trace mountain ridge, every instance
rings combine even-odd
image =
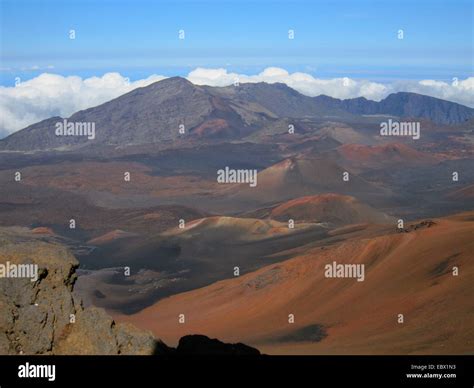
[[[40,121],[10,135],[0,141],[0,150],[14,151],[61,150],[79,149],[91,145],[131,146],[179,141],[188,137],[202,141],[216,139],[242,139],[248,135],[276,125],[280,119],[303,119],[332,120],[337,117],[340,121],[355,120],[364,115],[388,115],[400,117],[428,119],[440,124],[458,124],[474,117],[474,109],[455,103],[414,93],[402,92],[391,94],[379,102],[368,100],[363,97],[341,100],[323,95],[313,97],[305,96],[283,83],[245,83],[238,86],[215,87],[195,85],[181,77],[171,77],[136,89],[100,105],[76,112],[65,120],[76,123],[94,123],[95,138],[91,140],[84,136],[56,136],[55,125],[66,119],[56,116]],[[185,136],[180,130],[185,130]]]

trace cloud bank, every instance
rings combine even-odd
[[[53,116],[69,117],[74,112],[101,104],[139,87],[143,87],[167,77],[160,75],[152,75],[148,78],[131,82],[119,73],[107,73],[102,76],[83,79],[77,76],[63,76],[54,74],[44,73],[37,77],[21,83],[14,87],[0,87],[0,137],[10,134],[31,124]],[[305,95],[314,96],[323,94],[340,99],[360,97],[378,101],[393,92],[404,91],[420,93],[474,107],[474,76],[461,80],[454,80],[450,83],[435,80],[403,81],[385,84],[364,80],[356,80],[348,78],[319,79],[309,74],[300,72],[290,73],[281,68],[270,67],[255,75],[232,73],[223,68],[214,69],[197,68],[189,73],[186,78],[197,85],[224,86],[232,84],[236,81],[242,83],[253,82],[284,83]]]
[[[450,83],[433,80],[409,81],[400,81],[389,84],[385,84],[364,80],[356,80],[349,78],[318,79],[307,73],[296,72],[291,74],[282,68],[270,67],[256,75],[246,75],[227,72],[225,68],[213,69],[198,68],[190,72],[187,77],[192,82],[199,85],[222,86],[230,85],[237,80],[242,83],[253,82],[284,83],[303,94],[310,96],[317,96],[322,94],[341,99],[364,97],[371,100],[379,101],[391,93],[402,91],[419,93],[459,103],[467,106],[474,107],[474,77],[470,77],[463,80],[454,80]]]

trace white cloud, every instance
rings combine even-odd
[[[261,82],[274,83],[278,82],[283,83],[308,96],[315,96],[323,94],[338,98],[348,98],[357,97],[362,95],[370,99],[379,100],[386,96],[388,91],[387,86],[368,81],[358,81],[347,78],[321,79],[315,78],[309,74],[305,73],[297,72],[291,74],[283,69],[274,67],[270,67],[256,75],[246,75],[234,73],[228,73],[224,68],[214,69],[210,69],[198,68],[190,72],[187,78],[192,82],[199,85],[222,86],[230,85],[237,80],[241,83],[250,83]]]
[[[266,82],[270,83],[281,82],[308,96],[315,96],[323,94],[333,97],[342,99],[360,97],[365,97],[371,100],[379,101],[391,93],[402,91],[408,91],[427,95],[460,103],[474,108],[474,77],[470,77],[464,80],[454,80],[450,83],[433,80],[410,81],[396,82],[389,84],[385,84],[364,80],[356,80],[345,77],[344,78],[322,79],[316,78],[309,74],[300,72],[290,73],[280,68],[270,67],[256,75],[247,75],[227,72],[224,68],[214,69],[198,68],[190,72],[187,78],[192,82],[199,85],[222,86],[230,85],[236,80],[242,83],[249,82]]]
[[[153,75],[145,79],[132,82],[118,73],[107,73],[102,76],[83,79],[77,76],[64,77],[60,75],[44,73],[34,78],[21,83],[14,87],[0,87],[0,133],[12,133],[31,124],[56,115],[66,117],[77,111],[98,105],[139,87],[146,86],[167,77],[159,75]],[[191,82],[199,85],[224,86],[232,84],[237,80],[241,83],[252,82],[284,83],[302,93],[309,96],[316,96],[322,94],[343,99],[363,96],[378,101],[393,92],[402,91],[416,92],[456,102],[473,107],[474,77],[451,83],[433,80],[407,81],[385,84],[364,80],[356,80],[348,78],[318,79],[309,74],[300,72],[290,73],[280,68],[270,67],[255,75],[232,73],[223,68],[213,69],[197,68],[189,73],[187,77]]]
[[[145,79],[132,82],[118,73],[108,73],[100,77],[93,77],[85,79],[75,76],[64,77],[60,75],[45,73],[25,82],[21,82],[15,87],[0,87],[0,132],[11,133],[34,123],[53,116],[67,117],[77,111],[99,105],[130,91],[138,87],[142,87],[165,78],[164,76],[153,75]]]
[[[397,83],[396,86],[398,90],[402,90],[424,94],[451,101],[457,102],[467,106],[474,107],[474,77],[469,77],[464,80],[459,80],[455,79],[450,83],[432,80],[422,80],[418,82],[409,82]]]

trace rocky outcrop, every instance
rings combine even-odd
[[[226,344],[218,340],[199,335],[186,336],[181,339],[177,349],[171,348],[153,336],[150,332],[141,330],[130,324],[124,323],[116,323],[104,310],[93,307],[84,308],[81,301],[73,294],[73,287],[77,277],[76,272],[79,263],[66,247],[59,244],[41,241],[35,231],[25,228],[0,228],[0,355],[33,355],[38,354],[45,355],[180,355],[199,354],[258,355],[259,351],[243,344]],[[34,277],[8,277],[5,268],[11,269],[20,265],[37,265],[37,272]],[[25,271],[22,275],[35,273]]]
[[[397,92],[389,95],[380,102],[369,100],[363,97],[341,100],[322,95],[314,98],[321,104],[329,108],[339,108],[356,115],[390,115],[399,117],[410,118],[426,119],[439,124],[454,124],[466,122],[474,117],[474,109],[456,103],[425,95],[408,92]]]
[[[438,224],[434,221],[428,220],[424,221],[421,221],[421,222],[410,225],[406,228],[399,228],[398,231],[400,233],[409,233],[413,231],[415,231],[419,229],[429,228]]]
[[[224,355],[239,356],[243,355],[250,356],[256,356],[261,354],[257,349],[241,343],[231,344],[224,343],[216,339],[211,339],[203,335],[189,335],[181,338],[176,349],[176,355]]]
[[[39,241],[27,228],[0,228],[0,264],[18,265],[33,264],[38,265],[38,279],[34,281],[30,278],[0,278],[0,354],[95,354],[99,355],[120,354],[154,354],[157,344],[152,334],[139,330],[128,324],[115,323],[103,310],[95,308],[83,308],[81,302],[74,297],[72,291],[76,277],[75,270],[79,263],[64,246]]]

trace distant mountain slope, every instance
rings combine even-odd
[[[314,98],[331,108],[339,108],[356,115],[371,115],[382,114],[403,117],[422,118],[427,119],[439,124],[455,124],[464,122],[474,117],[474,109],[452,102],[436,98],[415,93],[405,92],[400,92],[391,94],[379,102],[368,100],[364,97],[342,100],[332,98],[325,96],[319,96]]]
[[[179,127],[182,123],[187,129],[203,124],[207,119],[223,116],[228,107],[221,106],[205,91],[182,78],[169,78],[143,88],[139,88],[101,105],[75,113],[67,120],[71,122],[95,122],[96,139],[88,140],[84,137],[69,136],[59,137],[55,134],[55,123],[63,119],[57,117],[35,124],[8,137],[0,143],[0,149],[8,149],[29,150],[54,148],[67,145],[90,144],[110,144],[125,145],[154,143],[176,139],[179,135]],[[229,121],[238,119],[228,110]],[[243,123],[238,124],[244,127]]]
[[[251,187],[247,184],[230,187],[226,195],[238,203],[247,201],[254,208],[256,203],[268,205],[295,198],[322,193],[335,192],[364,197],[368,195],[389,195],[389,191],[373,185],[355,174],[350,173],[348,182],[343,180],[345,170],[332,161],[321,158],[307,157],[291,157],[258,172],[258,182],[256,187]]]
[[[360,223],[378,223],[382,224],[387,223],[394,222],[393,218],[371,207],[360,202],[354,197],[330,193],[326,194],[302,197],[285,202],[272,209],[270,216],[273,220],[286,221],[291,218],[296,222],[329,222],[338,225],[344,225]]]
[[[174,228],[164,233],[163,236],[171,237],[174,236],[187,239],[200,237],[198,238],[204,241],[214,241],[220,238],[236,242],[245,241],[249,242],[253,241],[255,242],[266,239],[276,238],[316,227],[311,224],[299,224],[297,229],[290,229],[287,222],[280,222],[272,220],[264,220],[249,218],[243,218],[216,216],[195,220],[189,223],[185,229],[178,229]]]
[[[410,165],[411,167],[423,165],[429,165],[436,164],[439,160],[430,154],[415,149],[403,143],[386,143],[379,145],[369,146],[357,144],[345,144],[334,150],[329,151],[328,155],[331,155],[337,163],[343,166],[350,166],[356,171],[367,169],[380,169],[392,166],[401,165]]]
[[[320,104],[317,99],[303,95],[285,84],[281,83],[276,83],[270,84],[261,82],[259,83],[252,83],[242,84],[237,87],[231,86],[218,88],[214,87],[204,87],[212,94],[232,101],[258,104],[278,117],[298,118],[311,117],[337,117],[342,118],[352,116],[341,107],[336,105],[331,107]]]
[[[309,118],[327,121],[357,121],[357,115],[385,114],[404,117],[423,118],[444,124],[460,123],[474,117],[473,109],[451,102],[412,93],[400,93],[392,94],[380,102],[369,101],[364,98],[340,100],[325,96],[311,97],[303,95],[284,84],[251,83],[224,87],[197,86],[183,78],[172,77],[132,91],[101,105],[74,113],[67,120],[74,123],[95,123],[95,139],[89,139],[85,136],[56,136],[55,125],[64,119],[60,117],[53,117],[27,127],[0,141],[0,150],[19,150],[24,151],[58,149],[66,150],[91,145],[129,146],[172,142],[184,136],[178,132],[182,124],[186,132],[203,144],[208,139],[222,138],[227,139],[241,139],[255,132],[267,130],[278,124],[279,119]]]

